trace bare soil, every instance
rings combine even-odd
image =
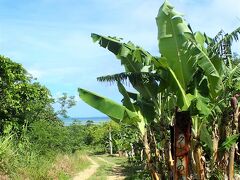
[[[91,166],[83,171],[78,173],[73,179],[74,180],[86,180],[92,176],[97,170],[100,166],[97,162],[92,159],[91,157],[87,156],[87,158],[92,164]],[[101,157],[96,157],[100,160],[111,165],[112,166],[112,170],[111,175],[107,176],[107,180],[121,180],[125,179],[125,176],[122,174],[123,168],[120,166]]]
[[[96,171],[99,167],[99,164],[91,158],[88,156],[87,155],[87,159],[90,161],[92,165],[88,168],[83,171],[78,173],[73,179],[74,180],[86,180],[92,176]]]

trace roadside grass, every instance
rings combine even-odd
[[[72,154],[54,154],[50,153],[45,155],[40,155],[35,151],[31,149],[25,145],[21,148],[14,146],[13,141],[14,140],[8,139],[4,141],[1,138],[0,145],[1,149],[0,150],[0,179],[4,179],[21,180],[29,179],[38,180],[45,180],[56,179],[65,180],[69,179],[73,176],[80,171],[84,170],[86,168],[91,165],[91,164],[86,157],[86,152],[82,151],[77,151]]]
[[[87,168],[91,165],[91,163],[86,157],[86,153],[81,151],[78,151],[73,154],[69,155],[58,155],[54,164],[51,169],[48,173],[49,179],[57,179],[64,180],[71,179],[74,175],[80,171],[82,171]]]
[[[111,175],[113,173],[112,170],[113,165],[105,162],[99,159],[98,156],[91,156],[95,162],[96,161],[99,165],[99,167],[94,175],[89,178],[89,180],[106,180],[107,178],[107,176]],[[101,158],[103,156],[102,154]]]
[[[126,177],[125,180],[151,180],[151,177],[150,177],[148,172],[144,170],[144,169],[143,165],[139,164],[131,164],[127,163],[129,164],[125,164],[121,167],[123,167],[123,173]]]
[[[105,155],[93,155],[95,156],[91,156],[100,166],[97,170],[97,172],[88,180],[106,180],[107,178],[107,176],[113,176],[117,174],[121,174],[121,176],[125,176],[125,179],[128,180],[143,180],[141,179],[151,180],[151,178],[149,177],[147,172],[142,170],[144,167],[140,164],[129,163],[127,158],[125,157],[120,157]],[[102,158],[106,161],[99,159],[98,157]],[[104,162],[107,161],[109,162],[107,163],[108,162]]]
[[[103,154],[104,155],[99,155],[91,156],[100,166],[97,171],[90,179],[91,180],[106,180],[107,178],[107,176],[111,176],[117,174],[115,173],[119,173],[123,176],[125,176],[125,179],[128,180],[143,180],[141,179],[147,180],[151,180],[151,177],[150,177],[148,172],[143,170],[144,168],[142,164],[130,163],[129,163],[127,158],[125,157],[121,157],[111,156]],[[110,163],[108,163],[103,161],[98,158],[98,157],[102,158],[107,161]],[[114,166],[119,166],[119,168],[115,169]]]
[[[125,157],[113,156],[105,154],[101,154],[103,155],[98,155],[98,157],[100,157],[104,159],[109,162],[113,163],[117,165],[122,165],[126,163],[127,163],[127,158]]]

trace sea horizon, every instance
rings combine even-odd
[[[106,116],[96,116],[92,117],[73,117],[61,118],[61,119],[64,123],[65,126],[69,126],[70,125],[75,121],[82,123],[80,124],[84,124],[88,121],[93,121],[93,123],[95,123],[106,122],[110,120],[110,118]]]

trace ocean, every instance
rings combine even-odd
[[[70,117],[66,118],[62,118],[62,122],[63,121],[65,126],[69,126],[70,125],[75,121],[77,121],[81,123],[81,124],[85,124],[88,121],[93,121],[95,123],[105,122],[110,120],[109,117]]]

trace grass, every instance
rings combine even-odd
[[[97,170],[97,172],[88,180],[106,180],[107,178],[107,176],[111,176],[115,175],[114,168],[112,168],[116,165],[122,165],[127,162],[127,159],[123,157],[116,157],[105,155],[94,155],[96,156],[91,156],[100,166]],[[107,161],[110,163],[105,162],[102,160],[98,158],[98,157],[102,158]]]
[[[67,155],[58,155],[56,159],[54,164],[51,169],[48,173],[49,179],[57,179],[64,180],[71,179],[74,175],[80,171],[82,171],[90,166],[91,164],[87,158],[86,157],[86,153],[83,151],[78,151],[73,154]]]
[[[108,175],[111,173],[112,165],[113,164],[109,164],[98,159],[97,156],[93,156],[93,158],[92,156],[93,160],[97,162],[100,166],[97,170],[95,174],[91,177],[90,176],[89,180],[106,180]]]
[[[140,180],[144,179],[147,180],[151,180],[148,173],[146,173],[148,172],[141,170],[145,168],[140,164],[129,164],[126,157],[117,157],[105,155],[98,155],[96,156],[92,156],[92,157],[100,166],[97,171],[90,179],[91,180],[106,180],[107,178],[107,176],[112,176],[118,174],[125,177],[126,180]],[[102,158],[105,160],[109,162],[110,163],[107,163],[99,159],[98,157]]]
[[[98,157],[100,157],[112,163],[114,163],[118,165],[122,165],[126,163],[127,163],[127,158],[126,157],[112,156],[104,154],[102,155],[98,155]]]
[[[14,144],[14,142],[10,136],[5,138],[6,139],[1,138],[0,145],[0,179],[4,179],[23,180],[27,179],[42,180],[54,179],[67,180],[75,176],[79,172],[89,167],[91,163],[85,156],[90,152],[82,151],[78,151],[72,154],[58,154],[50,153],[43,155],[41,155],[36,151],[31,148],[28,143]],[[123,157],[116,157],[105,155],[91,155],[90,155],[100,166],[97,171],[89,180],[102,180],[107,179],[107,176],[115,175],[118,173],[125,175],[131,178],[133,174],[138,171],[133,166],[127,163],[127,158]],[[98,158],[103,158],[106,162]]]
[[[69,179],[73,176],[78,172],[83,170],[89,166],[91,165],[91,164],[81,152],[78,152],[73,154],[67,155],[58,154],[56,158],[53,160],[42,157],[38,157],[37,159],[30,159],[32,160],[28,164],[22,163],[20,167],[19,165],[15,171],[16,172],[10,175],[11,179],[17,179],[21,180],[28,179],[40,180],[57,179],[65,180]]]
[[[143,180],[141,179],[147,180],[151,180],[151,177],[150,177],[148,172],[143,170],[145,168],[140,164],[124,164],[123,167],[123,173],[124,173],[126,177],[125,179],[128,180]]]
[[[50,153],[45,155],[40,155],[35,151],[31,149],[28,145],[23,143],[17,146],[12,139],[8,137],[4,138],[0,137],[0,179],[8,179],[19,180],[32,179],[37,180],[60,179],[64,180],[69,179],[76,173],[86,168],[92,164],[86,159],[85,152],[76,152],[72,154],[54,154]]]

